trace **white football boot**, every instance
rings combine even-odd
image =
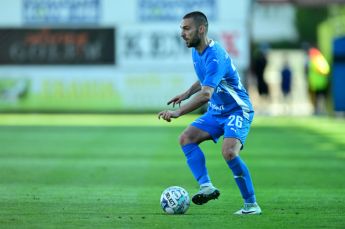
[[[234,214],[239,215],[254,215],[261,214],[262,212],[262,211],[258,204],[256,203],[245,203],[243,208],[235,212]]]

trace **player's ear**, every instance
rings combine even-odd
[[[206,29],[205,25],[200,25],[199,28],[199,33],[205,33],[206,31]]]

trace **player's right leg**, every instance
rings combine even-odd
[[[220,194],[219,190],[212,185],[206,166],[205,157],[199,146],[202,141],[213,139],[209,133],[196,126],[193,126],[194,122],[192,125],[188,127],[180,136],[180,144],[185,155],[187,160],[187,163],[190,169],[200,186],[200,191],[191,198],[194,204],[200,205],[204,204],[213,199],[217,199]]]
[[[256,200],[253,183],[250,174],[249,170],[247,166],[244,162],[239,155],[240,151],[247,136],[249,131],[250,125],[250,121],[239,115],[236,114],[231,116],[233,117],[230,122],[226,121],[224,138],[222,148],[222,153],[225,160],[232,172],[234,176],[237,185],[241,193],[242,197],[244,201],[244,207],[235,213],[236,214],[246,215],[251,214],[261,214],[261,209],[257,203]],[[240,120],[236,123],[233,119]]]
[[[256,203],[244,203],[244,207],[234,213],[236,215],[258,215],[262,213],[262,211],[259,205],[255,202]]]

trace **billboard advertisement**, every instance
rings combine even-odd
[[[115,64],[115,48],[114,43],[115,32],[114,28],[90,28],[76,29],[62,28],[56,29],[52,28],[48,29],[44,28],[10,28],[0,29],[0,61],[0,65],[8,65],[12,64],[21,65],[56,65],[91,64]]]
[[[6,75],[0,75],[0,111],[16,112],[19,111],[55,112],[59,111],[66,112],[123,112],[127,111],[140,112],[154,111],[161,108],[169,97],[179,93],[184,86],[192,84],[196,79],[187,72],[173,73],[150,72],[150,73],[135,72],[130,73],[121,71],[104,70],[101,74],[98,69],[90,68],[86,70],[77,68],[68,70],[67,74],[65,69],[56,70],[53,75],[48,75],[44,70],[35,70],[34,74],[22,72],[10,73]]]
[[[47,25],[48,24],[55,25],[60,24],[64,25],[69,24],[82,24],[80,23],[97,24],[100,18],[101,10],[100,0],[70,0],[66,1],[48,0],[22,0],[22,9],[23,19],[24,23],[28,25],[41,24]]]
[[[164,65],[164,69],[171,67],[175,69],[178,68],[193,70],[193,68],[189,68],[192,62],[191,57],[191,50],[186,47],[184,40],[180,37],[179,23],[174,24],[163,25],[153,25],[149,24],[128,26],[124,28],[119,29],[117,39],[118,47],[117,51],[118,55],[118,64],[123,67],[156,68],[160,68]],[[249,54],[247,44],[249,42],[249,38],[244,28],[239,25],[225,25],[217,23],[210,28],[209,37],[222,44],[236,64],[238,68],[243,69],[249,65]]]

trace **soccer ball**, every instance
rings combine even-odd
[[[163,192],[160,199],[160,203],[163,210],[165,212],[168,214],[184,214],[188,209],[190,205],[190,199],[188,193],[184,188],[177,186],[171,186],[163,191]]]

